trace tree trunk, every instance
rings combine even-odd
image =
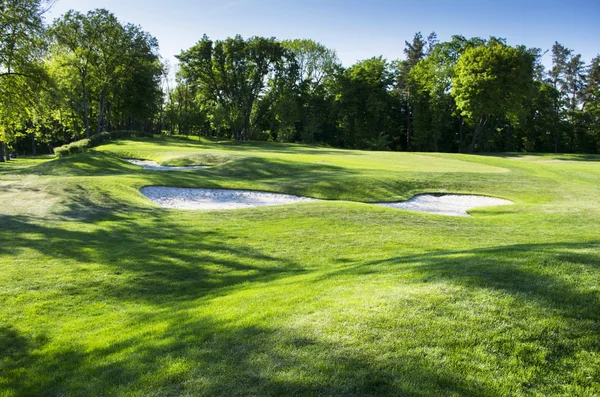
[[[100,96],[99,106],[99,110],[97,124],[97,134],[101,134],[102,130],[104,116],[105,100],[105,94],[103,89]]]
[[[0,152],[4,151],[6,159],[6,161],[9,161],[11,159],[10,155],[10,151],[7,143],[5,142],[3,145],[3,149],[1,146],[0,148]]]
[[[83,102],[84,122],[86,138],[89,138],[90,136],[89,117],[88,112],[87,91],[86,85],[85,82],[85,75],[82,79],[83,95]]]
[[[111,120],[112,102],[109,101],[107,107],[107,116],[105,119],[105,126],[104,130],[107,131],[111,131],[112,129]]]
[[[35,133],[33,132],[32,131],[31,136],[32,152],[34,157],[38,156],[37,155],[36,144],[35,137]]]
[[[5,151],[4,148],[5,144],[4,142],[0,142],[0,162],[5,162],[5,158],[4,155]]]
[[[243,129],[242,140],[247,141],[248,141],[248,133],[250,122],[250,116],[248,115],[245,117]]]
[[[482,116],[475,130],[472,142],[468,150],[469,154],[473,154],[475,145],[476,144],[480,134],[482,130],[487,122],[487,117],[483,116]]]
[[[459,153],[463,153],[464,147],[463,149],[464,130],[464,120],[462,116],[460,117],[459,136]]]
[[[406,109],[406,132],[407,130],[406,137],[406,151],[411,151],[411,144],[412,130],[412,126],[410,114],[410,106],[411,105],[407,104]]]

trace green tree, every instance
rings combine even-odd
[[[50,31],[51,35],[57,46],[54,53],[59,53],[64,62],[63,66],[73,69],[72,75],[78,76],[80,86],[83,122],[86,137],[90,137],[89,96],[91,70],[98,57],[97,48],[102,40],[102,30],[103,20],[109,13],[105,10],[90,11],[85,15],[73,10],[71,10],[55,21]]]
[[[583,88],[581,96],[582,106],[582,113],[584,121],[583,125],[587,127],[587,135],[590,141],[590,145],[586,151],[600,153],[600,55],[593,59],[588,67],[584,90]]]
[[[533,78],[533,66],[534,60],[532,54],[523,47],[510,47],[504,44],[491,42],[486,45],[467,49],[460,57],[456,66],[456,70],[452,92],[461,115],[475,128],[472,141],[469,147],[469,154],[474,151],[475,146],[479,143],[481,150],[483,143],[480,139],[483,130],[490,121],[495,118],[505,118],[513,122],[518,120],[522,112],[522,105],[531,93]]]
[[[70,102],[81,115],[86,137],[90,136],[91,105],[96,103],[97,132],[111,128],[111,119],[116,118],[120,127],[127,126],[130,130],[139,118],[152,118],[160,105],[160,77],[162,73],[162,66],[159,61],[157,40],[139,27],[131,24],[122,25],[113,14],[104,9],[96,9],[84,14],[71,10],[55,21],[50,31],[53,42],[53,61],[68,71],[56,75],[68,81],[63,87],[70,87],[72,91],[69,95],[75,97]],[[72,83],[74,78],[77,82],[77,89]]]
[[[404,105],[402,111],[405,121],[405,126],[406,140],[405,147],[407,151],[413,150],[411,146],[413,138],[413,119],[415,102],[418,102],[418,98],[414,98],[414,86],[411,82],[410,73],[413,68],[430,53],[438,41],[436,33],[432,32],[426,39],[422,37],[422,33],[419,32],[414,35],[412,42],[405,41],[405,50],[404,48],[405,59],[396,63],[397,73],[396,89],[402,99]]]
[[[445,150],[454,150],[463,151],[464,120],[456,110],[456,105],[451,94],[456,65],[459,58],[466,49],[484,44],[485,40],[478,38],[467,39],[462,36],[453,36],[451,41],[435,44],[428,52],[426,58],[420,61],[410,70],[408,83],[413,93],[413,137],[414,143],[420,150],[427,149],[439,151],[443,146]]]
[[[398,124],[399,104],[397,98],[391,90],[394,82],[393,66],[381,57],[376,57],[359,62],[343,72],[338,78],[335,103],[338,128],[338,133],[336,145],[349,148],[361,148],[384,149],[389,148],[390,138]]]
[[[253,37],[245,41],[240,35],[221,41],[212,41],[206,36],[193,47],[181,53],[178,57],[181,63],[181,70],[182,76],[195,84],[203,97],[225,112],[226,118],[236,140],[247,140],[250,133],[252,116],[257,101],[265,94],[268,87],[266,81],[270,75],[282,69],[284,61],[289,55],[280,43],[273,38]]]
[[[24,106],[30,106],[32,97],[46,78],[41,60],[44,48],[44,23],[43,16],[52,3],[41,0],[0,0],[0,149],[0,162],[10,158],[8,154],[8,144],[16,139],[16,128],[27,122],[28,110]]]
[[[297,67],[297,72],[290,69],[291,78],[297,77],[293,89],[282,90],[288,96],[280,98],[287,105],[276,107],[278,114],[276,118],[287,119],[286,124],[296,130],[293,137],[297,137],[304,142],[311,143],[318,141],[327,141],[330,134],[335,129],[331,122],[332,98],[329,88],[341,67],[339,60],[335,52],[312,40],[282,41],[282,45],[292,53]],[[296,118],[292,123],[292,116]]]

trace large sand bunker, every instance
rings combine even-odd
[[[123,159],[132,164],[143,167],[145,169],[159,171],[168,171],[187,170],[202,169],[211,168],[208,166],[162,166],[155,162],[150,160],[127,159]]]
[[[298,203],[303,202],[319,201],[315,199],[284,194],[257,191],[220,189],[181,188],[158,186],[151,186],[140,189],[143,195],[164,208],[196,210],[233,209]],[[466,211],[473,208],[502,205],[513,204],[511,201],[489,197],[468,195],[443,195],[421,194],[405,202],[387,203],[373,203],[376,205],[388,207],[442,215],[459,216],[469,216]]]
[[[214,189],[179,188],[155,186],[141,188],[141,193],[148,198],[161,206],[166,208],[185,209],[202,209],[206,210],[219,209],[233,209],[296,203],[301,202],[318,201],[314,199],[283,194],[256,191],[240,190]]]
[[[394,203],[376,203],[376,205],[400,209],[444,215],[455,216],[470,216],[466,211],[473,208],[493,206],[515,204],[511,201],[495,198],[482,196],[446,194],[442,195],[426,194],[422,194],[414,197],[407,201]]]

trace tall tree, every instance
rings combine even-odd
[[[338,121],[338,137],[336,145],[349,148],[389,149],[391,135],[396,126],[399,106],[397,98],[391,90],[394,80],[391,64],[381,57],[376,57],[358,62],[339,76],[336,93],[336,114]]]
[[[112,118],[115,114],[120,117],[119,125],[125,125],[124,117],[128,117],[127,126],[132,127],[132,113],[137,112],[141,117],[141,112],[149,108],[153,110],[158,106],[160,76],[162,71],[157,51],[158,45],[157,40],[137,26],[129,24],[122,25],[112,13],[104,9],[96,9],[84,14],[71,10],[55,21],[50,32],[55,41],[53,48],[54,63],[59,62],[68,72],[66,78],[71,79],[75,77],[78,81],[78,96],[71,102],[81,114],[86,137],[90,136],[91,105],[96,103],[97,132],[110,127]],[[147,95],[145,100],[142,95]]]
[[[552,60],[553,64],[549,74],[549,82],[557,93],[554,102],[555,122],[553,127],[554,143],[554,150],[557,154],[559,150],[560,138],[563,132],[561,126],[562,123],[565,117],[564,111],[566,104],[563,89],[566,84],[566,79],[567,65],[573,51],[569,49],[556,42],[555,42],[552,48]]]
[[[412,150],[411,144],[413,137],[413,113],[414,101],[412,89],[413,87],[410,80],[410,72],[426,55],[431,52],[433,48],[438,42],[436,33],[432,32],[425,40],[422,34],[423,33],[419,32],[414,35],[412,42],[405,41],[405,50],[404,48],[405,59],[397,63],[397,81],[396,88],[402,97],[404,102],[404,109],[403,111],[405,120],[406,142],[406,151]]]
[[[294,40],[292,41],[283,41],[282,45],[291,52],[297,71],[292,67],[288,68],[288,76],[296,79],[287,88],[276,90],[281,96],[276,101],[281,101],[283,105],[274,107],[274,117],[287,126],[288,133],[284,134],[282,136],[292,137],[293,140],[299,139],[307,143],[327,140],[326,134],[332,131],[330,119],[331,106],[332,102],[330,93],[327,88],[336,76],[337,72],[341,69],[341,65],[334,51],[312,40]],[[293,134],[289,133],[293,129]]]
[[[487,124],[495,118],[506,118],[512,121],[517,121],[522,111],[522,105],[531,93],[531,89],[533,81],[533,55],[523,47],[513,48],[500,43],[496,44],[491,42],[486,45],[467,49],[458,60],[452,92],[461,115],[465,117],[475,128],[469,152],[472,153],[477,142],[482,150],[481,134]]]
[[[50,32],[59,47],[54,50],[64,52],[65,66],[73,69],[79,80],[80,85],[84,127],[86,137],[90,137],[89,98],[91,69],[98,59],[98,46],[103,39],[102,35],[104,20],[110,14],[105,10],[98,10],[90,11],[85,15],[71,9],[59,19],[55,21]]]
[[[284,59],[290,55],[274,38],[253,37],[247,40],[238,35],[234,38],[213,42],[206,36],[194,46],[188,50],[181,53],[178,57],[181,63],[181,72],[183,77],[196,84],[207,100],[213,102],[219,108],[225,111],[226,118],[236,140],[247,140],[250,132],[252,113],[259,98],[264,95],[267,87],[266,80],[269,75],[281,69]]]
[[[51,7],[52,2],[41,0],[0,0],[0,89],[2,93],[0,99],[0,161],[8,160],[8,144],[14,137],[9,126],[22,123],[24,119],[18,121],[14,119],[27,114],[23,106],[30,98],[32,85],[37,85],[46,78],[40,61],[44,47],[44,22],[43,15]]]

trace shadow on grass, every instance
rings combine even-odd
[[[228,396],[264,395],[272,396],[297,395],[408,396],[455,395],[479,397],[494,397],[502,395],[493,389],[474,382],[466,382],[449,368],[433,363],[415,352],[394,352],[394,361],[384,360],[350,346],[343,346],[292,330],[228,323],[207,317],[191,319],[182,312],[172,312],[159,317],[149,315],[133,318],[131,322],[150,324],[168,322],[168,327],[159,336],[153,335],[125,338],[115,343],[91,350],[74,343],[48,353],[43,350],[52,340],[32,344],[28,336],[10,328],[0,328],[0,341],[10,346],[0,363],[0,390],[19,396],[34,396],[175,395]]]
[[[52,161],[37,165],[22,171],[31,174],[47,176],[96,176],[119,175],[135,173],[139,168],[123,161],[116,155],[104,152],[91,151],[84,153],[56,159]]]
[[[327,274],[327,278],[341,275],[351,275],[360,276],[378,273],[381,267],[394,267],[421,275],[416,281],[422,282],[447,281],[470,288],[481,288],[503,291],[516,296],[523,296],[551,309],[560,310],[564,316],[575,318],[584,318],[599,322],[600,318],[600,294],[596,291],[582,291],[574,279],[586,273],[586,268],[597,278],[600,274],[600,241],[576,243],[526,244],[460,251],[445,251],[416,255],[402,256],[349,266],[341,270]],[[597,330],[600,334],[600,322]]]
[[[219,143],[203,141],[193,141],[185,138],[163,137],[152,139],[136,138],[128,140],[112,141],[110,143],[115,145],[122,146],[128,141],[153,143],[162,146],[184,147],[198,149],[206,149],[233,150],[243,152],[266,152],[284,154],[345,155],[361,155],[360,152],[341,149],[335,149],[324,146],[300,144],[262,142],[254,141],[247,142],[221,141]]]
[[[545,158],[549,160],[574,161],[593,162],[600,162],[600,155],[594,154],[565,154],[543,153],[490,153],[483,156],[503,158],[513,158],[534,157]]]
[[[562,328],[551,322],[539,329],[533,329],[531,335],[493,346],[499,357],[510,357],[525,368],[529,366],[542,368],[534,381],[524,382],[523,388],[527,389],[531,384],[542,385],[550,379],[561,379],[571,387],[579,387],[581,391],[593,385],[600,389],[600,369],[579,367],[579,371],[591,371],[589,377],[579,376],[571,371],[581,354],[597,354],[600,350],[600,293],[596,287],[600,278],[600,241],[574,243],[525,244],[459,251],[444,251],[418,255],[408,255],[352,265],[327,274],[324,278],[349,277],[363,278],[383,273],[396,272],[404,274],[417,284],[423,284],[449,283],[461,287],[470,294],[479,291],[494,291],[515,300],[517,306],[533,305],[550,317],[559,318],[567,326]],[[545,355],[541,359],[532,352],[544,351]],[[527,318],[513,318],[518,322],[527,321]],[[501,312],[497,314],[510,317],[515,315]],[[519,345],[528,347],[519,352]],[[483,317],[481,321],[495,320]]]
[[[210,173],[223,177],[242,178],[252,180],[273,180],[295,178],[308,178],[316,181],[325,177],[351,175],[359,173],[353,170],[341,167],[328,165],[308,163],[292,162],[261,158],[249,157],[247,158],[232,160],[217,167]]]
[[[11,347],[1,361],[2,388],[22,396],[158,394],[163,395],[191,394],[211,396],[252,395],[382,395],[427,396],[431,395],[504,396],[507,391],[467,377],[451,363],[426,356],[415,350],[385,352],[305,333],[290,327],[258,325],[190,313],[203,297],[219,297],[249,285],[296,275],[305,271],[300,264],[246,247],[243,242],[229,243],[237,237],[224,231],[177,227],[160,211],[143,222],[119,213],[93,221],[89,232],[59,225],[41,225],[26,217],[0,217],[0,224],[9,226],[0,230],[4,243],[0,248],[1,255],[27,248],[77,266],[90,265],[108,269],[90,277],[83,274],[60,288],[64,299],[79,295],[86,301],[135,302],[156,306],[156,313],[132,313],[129,323],[161,328],[152,334],[122,337],[117,342],[91,350],[74,342],[46,350],[52,339],[32,343],[32,336],[18,330],[18,323],[0,328],[0,342]],[[585,243],[535,244],[402,256],[354,265],[347,259],[345,269],[327,273],[324,279],[343,277],[362,279],[370,275],[396,271],[411,273],[415,284],[447,282],[474,290],[494,290],[542,307],[569,324],[568,334],[559,335],[551,327],[517,341],[543,348],[547,353],[543,362],[528,363],[527,353],[514,352],[513,345],[497,345],[495,359],[539,369],[535,379],[515,385],[513,391],[524,392],[544,385],[547,380],[572,376],[567,369],[582,351],[600,351],[600,299],[597,292],[586,290],[577,282],[587,274],[598,275],[598,242]],[[451,346],[431,344],[452,356],[452,345],[460,348],[462,338],[458,333]],[[435,319],[426,318],[416,329],[427,333],[429,320],[436,325]],[[586,388],[578,379],[565,379],[569,386]],[[451,318],[454,314],[436,313]]]
[[[236,243],[234,249],[229,242],[237,236],[222,232],[180,228],[170,222],[164,212],[159,212],[148,222],[139,223],[126,215],[118,213],[86,220],[97,225],[85,231],[61,228],[60,223],[40,224],[22,216],[0,216],[0,224],[6,225],[1,235],[6,243],[0,246],[0,254],[8,255],[28,249],[62,260],[74,261],[78,264],[100,265],[113,270],[108,280],[82,279],[68,288],[63,292],[77,294],[96,289],[102,296],[112,295],[114,299],[137,300],[159,304],[167,300],[195,300],[219,289],[246,282],[262,281],[304,272],[301,266],[281,258],[273,257]]]
[[[1,255],[11,255],[25,250],[37,252],[43,257],[56,260],[75,274],[57,285],[43,278],[23,281],[23,291],[29,289],[51,291],[55,289],[61,306],[77,302],[105,302],[116,307],[126,302],[154,305],[156,313],[132,313],[129,319],[131,327],[157,325],[161,330],[151,334],[122,337],[115,343],[91,350],[74,339],[71,343],[55,342],[52,335],[40,338],[19,329],[19,324],[5,324],[0,330],[0,341],[5,348],[0,366],[0,391],[19,396],[81,396],[135,394],[179,395],[187,393],[210,396],[253,395],[386,395],[424,396],[441,392],[475,396],[497,396],[495,391],[477,384],[466,383],[448,367],[438,366],[415,352],[394,352],[394,360],[383,360],[354,346],[340,344],[286,327],[249,325],[190,313],[203,297],[215,298],[255,283],[290,277],[305,272],[302,265],[244,246],[243,242],[230,243],[237,236],[220,231],[178,227],[159,211],[142,223],[122,212],[88,220],[89,226],[80,230],[65,223],[37,223],[35,219],[22,216],[0,216]]]
[[[34,166],[43,164],[48,162],[52,160],[52,158],[46,157],[33,157],[29,158],[21,158],[13,159],[7,162],[0,162],[0,176],[14,174],[19,173],[25,170],[30,169]]]

